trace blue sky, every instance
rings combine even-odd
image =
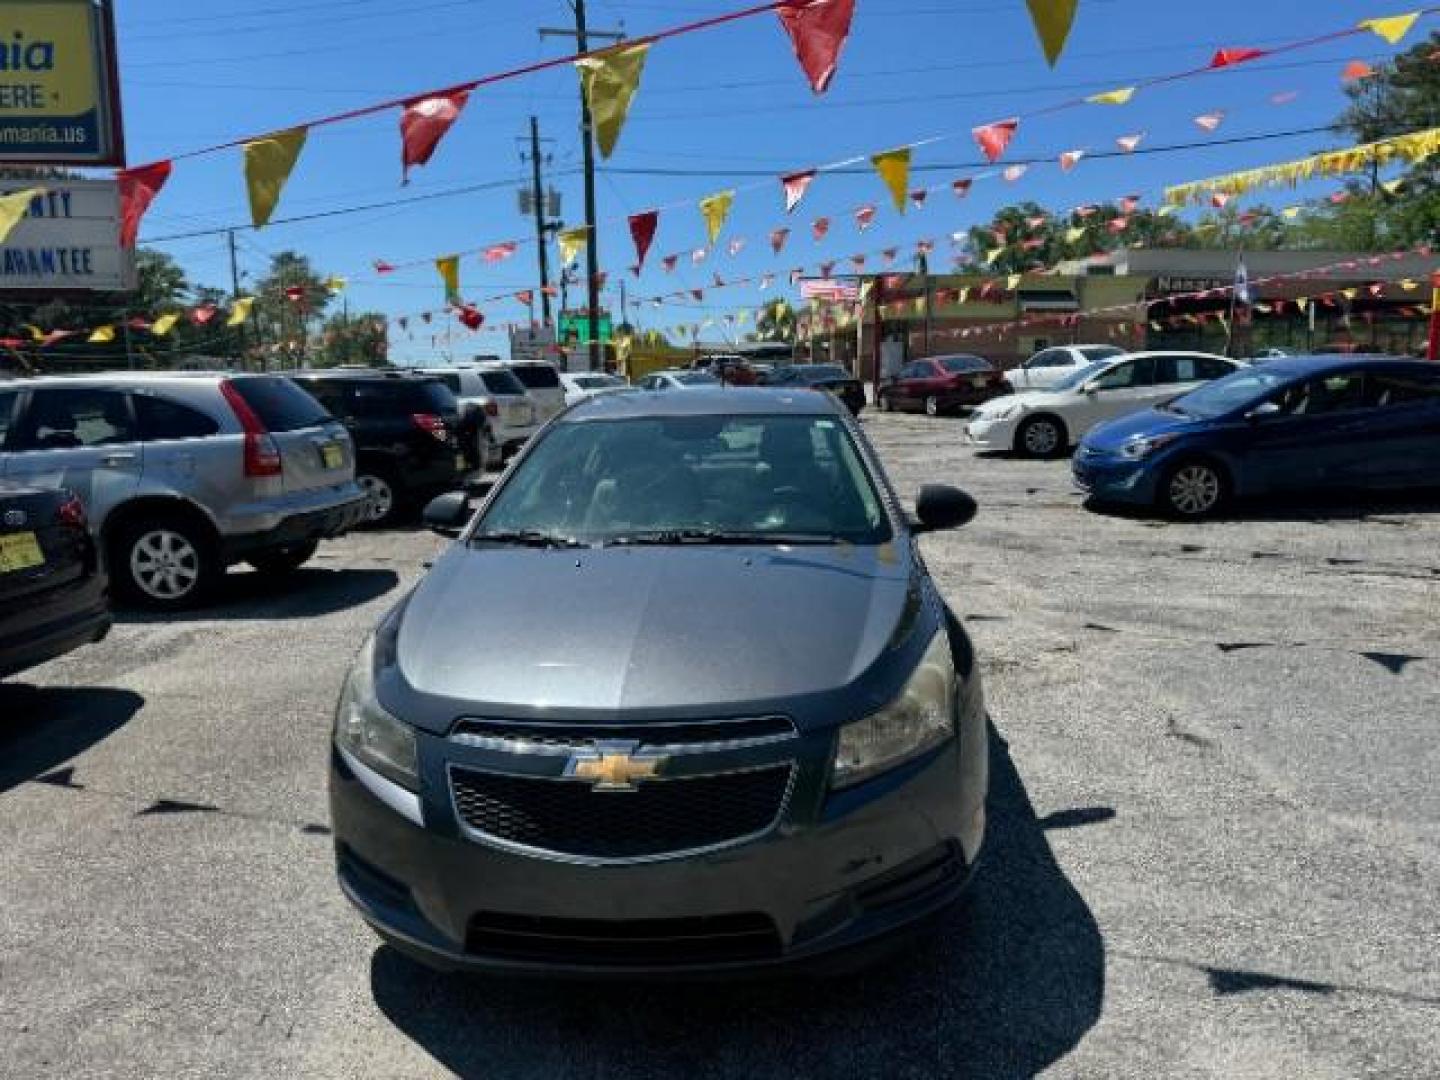
[[[1085,162],[1066,177],[1054,165],[1035,166],[1017,183],[981,180],[964,203],[937,191],[923,209],[896,216],[874,174],[821,176],[794,217],[785,219],[774,175],[939,135],[947,138],[915,151],[915,187],[972,173],[978,154],[967,133],[976,124],[1205,63],[1218,46],[1270,46],[1407,10],[1405,0],[1208,0],[1203,4],[1085,0],[1067,52],[1054,71],[1044,64],[1021,0],[858,0],[855,25],[834,86],[823,98],[812,96],[772,15],[655,45],[619,146],[598,180],[601,262],[611,273],[605,302],[618,311],[621,276],[633,296],[706,286],[700,304],[630,307],[631,320],[650,327],[717,319],[705,338],[720,340],[722,316],[766,299],[753,286],[710,290],[711,278],[751,276],[788,268],[933,237],[939,242],[1009,202],[1030,199],[1056,210],[1137,192],[1155,198],[1164,185],[1299,156],[1337,143],[1315,134],[1193,152]],[[566,0],[299,0],[294,1],[148,0],[117,5],[129,159],[135,164],[568,52],[565,42],[541,39],[536,28],[572,25]],[[271,253],[289,247],[308,253],[321,271],[348,276],[350,307],[401,316],[443,306],[438,276],[428,264],[380,278],[369,267],[376,257],[398,264],[508,240],[523,242],[514,258],[496,266],[465,260],[464,295],[475,300],[536,285],[533,224],[518,213],[515,190],[529,176],[517,153],[531,113],[538,115],[567,222],[582,220],[576,77],[565,67],[478,90],[430,164],[400,187],[398,111],[314,131],[275,216],[280,217],[491,184],[471,193],[239,234],[242,271],[258,277]],[[1377,60],[1397,50],[1368,35],[1145,92],[1123,108],[1090,107],[1024,123],[1011,156],[1051,158],[1068,149],[1111,150],[1118,135],[1144,131],[1150,146],[1203,139],[1191,118],[1216,109],[1228,114],[1215,139],[1324,126],[1342,107],[1339,72],[1350,59]],[[174,176],[147,218],[141,239],[244,224],[249,221],[238,149],[176,163]],[[473,335],[445,316],[391,331],[392,358],[409,361],[504,351],[500,324],[527,317],[518,302],[487,304],[488,329]],[[742,6],[739,0],[590,0],[591,26],[637,34]],[[229,286],[226,240],[220,235],[156,243],[179,258],[196,282]],[[741,189],[718,250],[696,269],[687,254],[706,240],[695,200],[729,186]],[[671,203],[640,281],[622,273],[634,260],[624,216]],[[875,226],[859,236],[850,215],[867,202],[880,207]],[[795,230],[786,252],[772,257],[766,238],[781,224]],[[825,244],[812,242],[808,223],[822,214],[834,220]],[[660,255],[687,252],[673,275],[662,272]],[[633,175],[611,170],[701,171],[708,175]],[[733,236],[748,240],[738,258],[722,250]],[[1300,93],[1288,106],[1271,104],[1273,94]],[[1266,201],[1285,205],[1296,197],[1276,191]],[[1440,24],[1427,17],[1415,36]]]

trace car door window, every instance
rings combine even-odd
[[[1281,413],[1294,416],[1312,417],[1352,411],[1366,407],[1365,388],[1365,376],[1357,371],[1318,378],[1289,388],[1276,401]]]
[[[1108,391],[1141,388],[1153,385],[1155,381],[1155,358],[1142,358],[1132,361],[1123,363],[1109,370],[1093,381],[1092,385],[1097,390]]]
[[[1070,362],[1070,354],[1064,350],[1053,349],[1039,353],[1027,364],[1027,368],[1046,369],[1058,368],[1068,366]]]
[[[1371,374],[1366,382],[1365,398],[1370,407],[1393,408],[1421,404],[1440,405],[1440,377],[1423,375],[1395,374]],[[4,405],[0,403],[0,424],[3,424]]]
[[[215,435],[219,430],[219,424],[204,413],[168,399],[141,394],[135,396],[134,401],[141,438],[148,441],[174,440],[200,438]]]
[[[12,418],[18,402],[19,396],[19,391],[0,391],[0,452],[5,449],[8,436],[12,426]]]
[[[1204,356],[1195,357],[1199,380],[1210,381],[1228,376],[1237,370],[1236,366],[1230,362],[1216,357]]]
[[[127,394],[103,389],[65,388],[36,390],[32,393],[28,410],[19,433],[19,449],[32,451],[100,447],[137,441],[138,435]]]
[[[1165,356],[1156,359],[1156,384],[1161,385],[1192,382],[1200,380],[1198,358],[1182,356]]]

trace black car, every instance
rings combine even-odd
[[[108,583],[87,527],[84,509],[78,497],[69,491],[0,484],[0,679],[105,638],[111,627]]]
[[[473,516],[462,492],[439,497],[424,514],[434,529],[462,534],[365,643],[341,692],[330,764],[331,809],[340,885],[365,919],[388,941],[438,967],[517,973],[642,976],[848,966],[910,936],[959,897],[981,853],[989,753],[980,669],[971,643],[926,571],[915,536],[968,522],[976,504],[955,488],[924,486],[910,519],[856,422],[830,394],[711,386],[666,392],[605,394],[578,403],[541,431]]]
[[[803,387],[831,392],[841,399],[853,415],[859,415],[865,406],[866,398],[862,384],[841,366],[832,364],[805,364],[777,368],[767,381],[768,386]]]
[[[478,466],[462,450],[460,409],[454,395],[441,379],[404,373],[345,370],[295,372],[291,378],[315,397],[348,429],[356,449],[356,480],[370,497],[369,523],[384,523],[420,505],[439,492],[456,488],[464,474]]]

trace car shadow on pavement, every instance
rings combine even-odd
[[[1440,514],[1440,489],[1400,491],[1347,491],[1298,493],[1235,500],[1216,515],[1217,521],[1281,522],[1359,521],[1379,516],[1427,515]],[[1152,507],[1102,502],[1088,497],[1083,505],[1086,510],[1113,518],[1175,522]]]
[[[157,612],[136,608],[118,608],[115,614],[117,623],[162,623],[307,618],[328,615],[367,603],[395,589],[400,581],[399,575],[390,569],[328,569],[307,566],[287,575],[272,576],[244,570],[233,570],[219,583],[214,597],[202,606],[179,612]]]
[[[144,704],[144,698],[132,691],[102,688],[45,688],[9,682],[0,684],[0,794],[17,785],[48,774],[121,728],[135,715]]]
[[[985,858],[968,900],[915,946],[877,969],[830,980],[654,985],[529,982],[435,974],[385,945],[376,950],[371,965],[372,992],[379,1008],[403,1033],[460,1076],[508,1077],[705,1075],[987,1078],[993,1080],[1034,1076],[1072,1051],[1099,1018],[1105,993],[1104,942],[1089,908],[1057,864],[1005,743],[992,732],[990,820]]]

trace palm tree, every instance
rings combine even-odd
[[[789,303],[782,298],[775,298],[766,303],[756,315],[756,329],[753,337],[758,341],[793,342],[796,337],[796,318],[794,310]]]

